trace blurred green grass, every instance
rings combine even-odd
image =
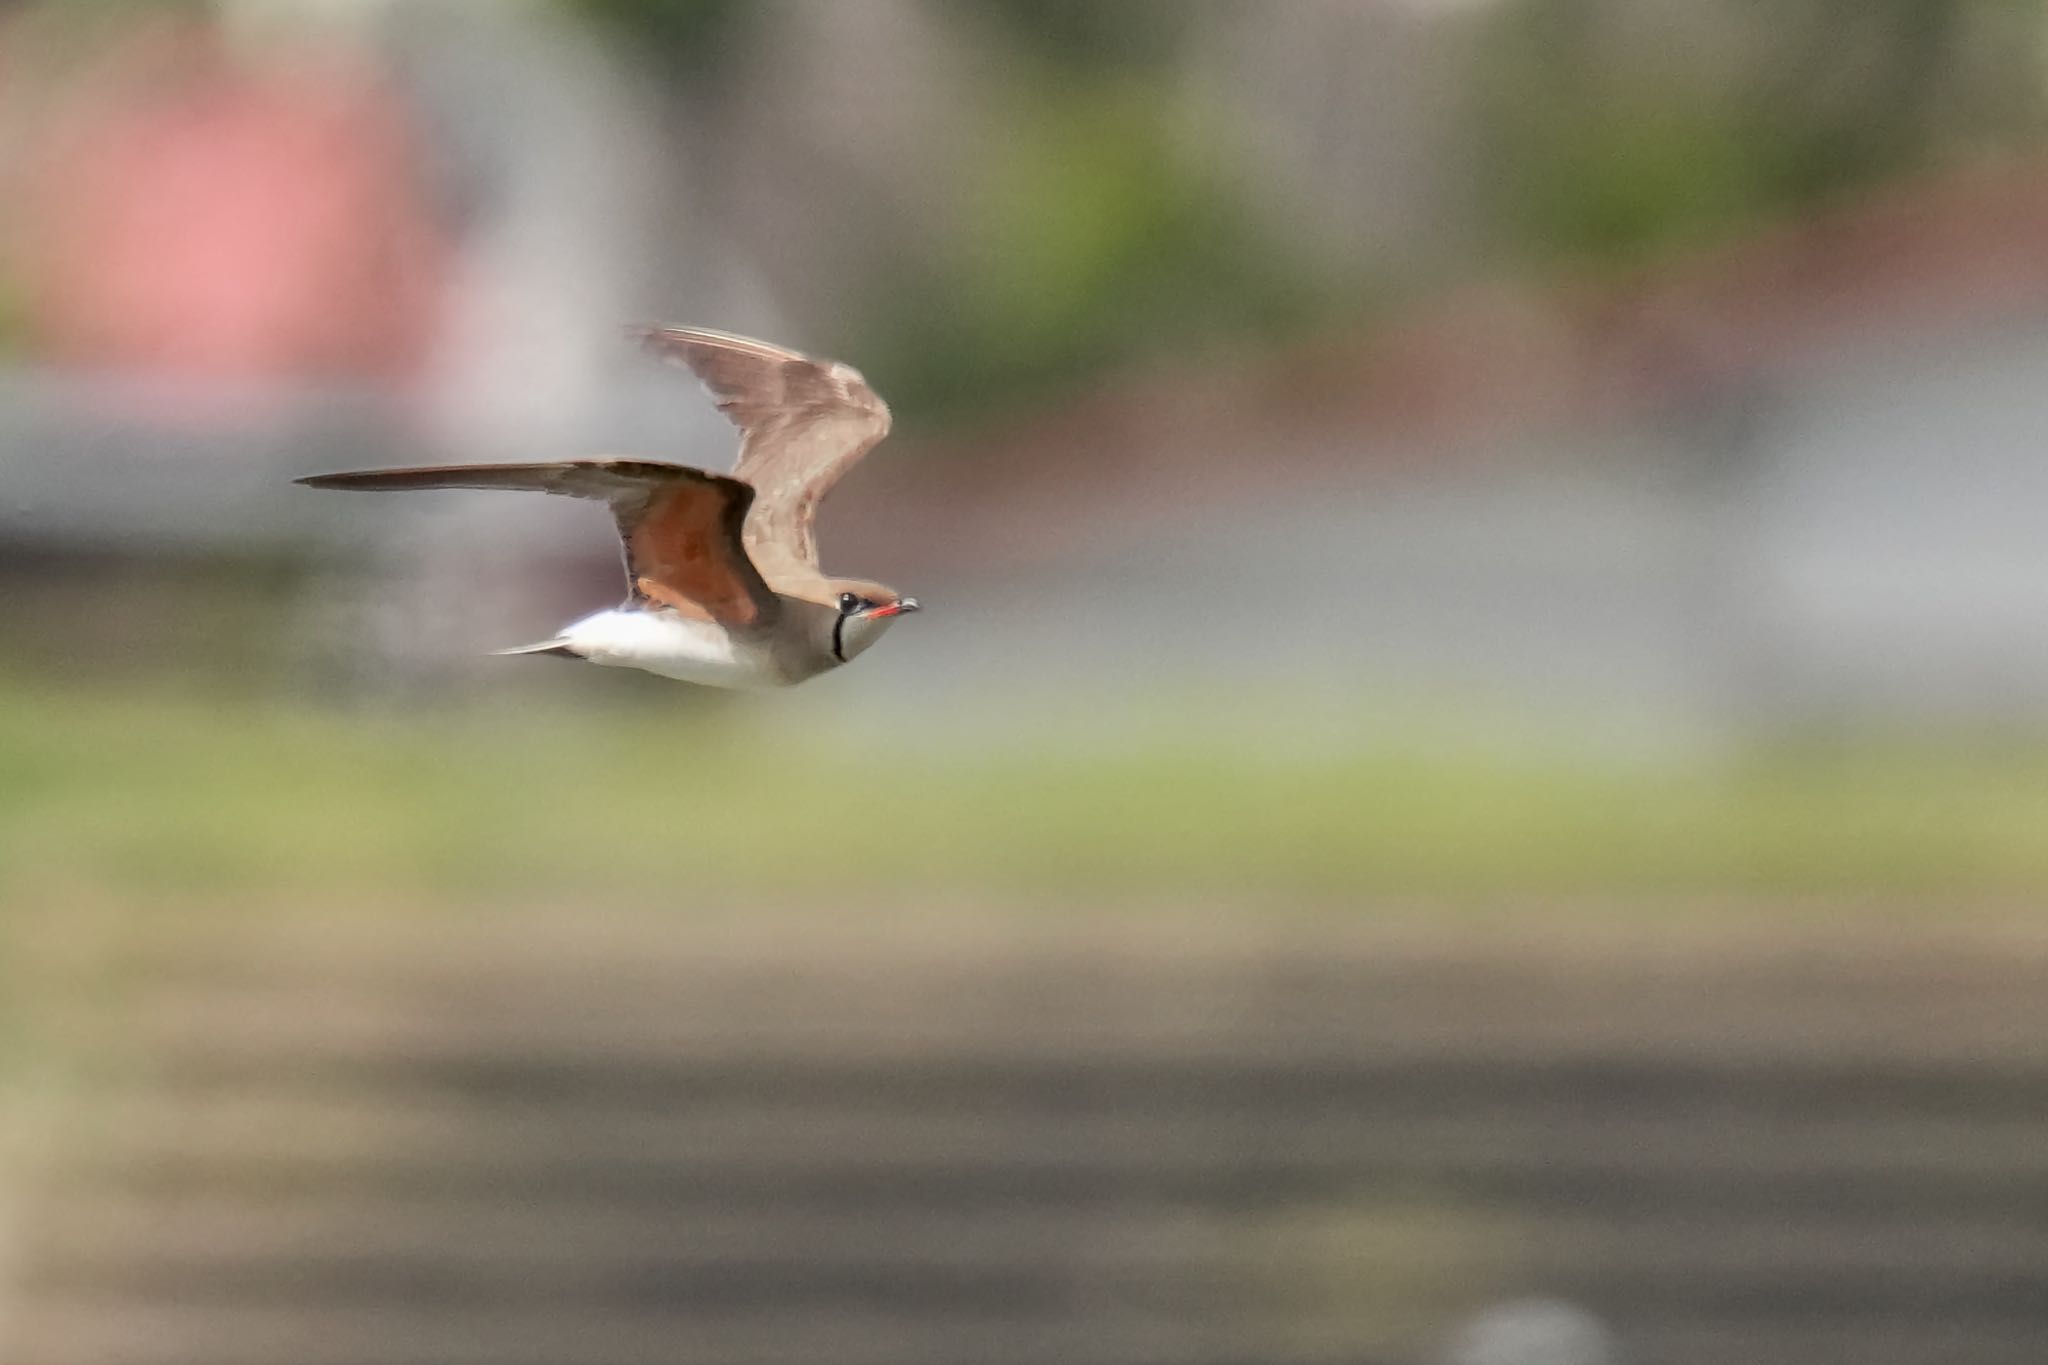
[[[1424,744],[1320,757],[1162,734],[1113,751],[893,751],[784,733],[742,707],[711,715],[647,708],[593,712],[542,705],[406,718],[156,692],[74,691],[0,684],[0,896],[376,898],[384,901],[608,898],[674,906],[824,895],[855,902],[917,892],[1102,901],[1153,897],[1337,904],[1372,895],[1471,898],[1616,893],[1840,893],[1998,897],[2048,891],[2048,757],[1866,750],[1655,767],[1452,752]]]

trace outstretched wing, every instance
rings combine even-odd
[[[687,366],[703,383],[723,413],[743,432],[735,475],[753,485],[757,495],[745,527],[745,546],[766,577],[778,583],[813,584],[820,581],[813,526],[818,505],[845,472],[889,432],[891,412],[855,369],[841,363],[818,360],[752,339],[702,329],[653,327],[639,330],[641,339],[653,352]]]
[[[312,487],[367,491],[434,489],[500,489],[542,492],[606,502],[614,514],[623,544],[630,594],[635,601],[658,603],[732,627],[754,627],[774,614],[778,601],[747,554],[742,534],[754,489],[738,479],[677,465],[632,460],[583,460],[552,463],[446,466],[359,471],[306,477],[297,481]]]

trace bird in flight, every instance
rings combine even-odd
[[[818,566],[813,526],[818,506],[833,484],[890,430],[891,412],[855,369],[740,336],[693,328],[653,327],[635,330],[650,351],[689,368],[742,435],[733,476],[673,464],[625,459],[382,469],[315,475],[297,481],[313,487],[351,490],[504,489],[560,494],[608,503],[622,541],[628,592],[625,602],[566,625],[551,639],[499,653],[566,656],[712,686],[740,688],[792,685],[849,662],[874,644],[898,617],[918,610],[918,601],[872,581],[827,576]]]

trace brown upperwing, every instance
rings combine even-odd
[[[823,583],[817,563],[813,524],[818,504],[843,473],[886,436],[891,424],[890,410],[853,368],[739,336],[692,328],[643,328],[638,335],[652,351],[686,365],[708,389],[720,409],[744,433],[736,473],[755,487],[758,497],[745,525],[744,543],[756,563],[787,592]]]
[[[650,601],[731,627],[752,627],[774,616],[778,601],[746,553],[742,533],[754,490],[741,480],[681,466],[635,460],[582,460],[555,463],[451,466],[359,471],[307,477],[298,482],[314,487],[359,490],[457,489],[467,488],[535,491],[603,501],[612,508],[623,543],[630,590],[636,600]]]
[[[741,480],[676,467],[678,472],[653,491],[635,517],[619,514],[632,588],[646,598],[689,613],[691,604],[722,625],[741,627],[759,625],[776,607],[776,598],[750,560],[743,543],[743,525],[755,491]]]

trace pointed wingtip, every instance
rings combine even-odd
[[[626,334],[657,356],[694,367],[689,351],[697,349],[709,349],[744,353],[762,360],[812,362],[803,353],[744,334],[711,328],[676,324],[631,324],[626,329]]]
[[[359,491],[375,487],[377,477],[392,471],[358,470],[330,472],[297,477],[292,482],[297,485],[318,489],[337,489],[347,491]]]
[[[628,341],[657,354],[662,353],[664,342],[671,342],[678,339],[678,334],[686,330],[669,324],[649,323],[630,323],[621,330]]]

